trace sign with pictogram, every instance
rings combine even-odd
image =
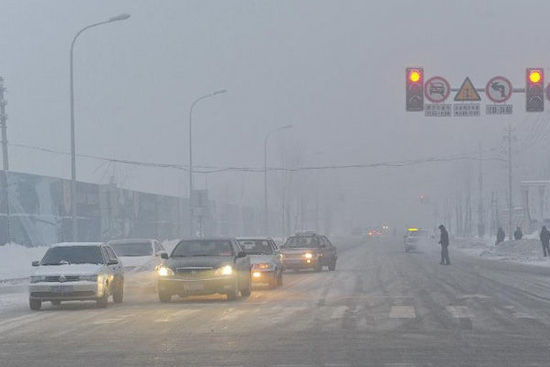
[[[468,76],[464,81],[458,92],[453,100],[460,102],[473,102],[481,100],[480,96],[473,85]]]
[[[451,89],[450,85],[447,80],[439,76],[435,76],[427,80],[424,87],[424,92],[426,97],[430,102],[435,103],[441,103],[447,99],[450,93]]]
[[[496,76],[489,80],[486,86],[486,94],[489,99],[495,103],[502,103],[506,101],[511,97],[513,89],[511,83],[508,79],[501,76]]]

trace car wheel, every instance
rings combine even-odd
[[[114,303],[121,303],[123,302],[123,298],[124,290],[123,284],[120,284],[117,288],[113,295],[113,299]]]
[[[239,295],[239,289],[238,280],[236,280],[233,289],[227,293],[226,292],[227,300],[228,301],[233,301],[237,299]]]
[[[241,296],[245,298],[249,297],[251,294],[251,281],[250,279],[246,288],[241,290]]]
[[[159,301],[162,303],[167,303],[171,302],[172,295],[161,291],[158,292]]]
[[[29,301],[29,305],[31,310],[36,310],[34,311],[40,310],[42,302],[41,300],[30,299]]]
[[[106,308],[108,304],[108,300],[109,296],[108,293],[104,293],[104,295],[96,300],[97,306],[100,308]]]
[[[61,303],[61,301],[57,300],[55,301],[51,301],[52,305],[55,306],[59,306]]]
[[[332,260],[328,267],[329,271],[335,271],[336,267],[336,259],[335,259],[333,260]]]

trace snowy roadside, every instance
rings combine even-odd
[[[541,245],[538,239],[529,238],[520,240],[505,241],[495,246],[493,240],[472,238],[468,239],[464,238],[455,238],[451,244],[459,251],[465,254],[482,258],[501,261],[534,265],[546,267],[550,267],[550,257],[543,257]]]
[[[30,248],[15,244],[7,244],[0,247],[0,286],[8,284],[8,285],[17,280],[27,278],[31,275],[32,268],[31,264],[33,260],[40,260],[44,254],[48,247],[34,247]]]

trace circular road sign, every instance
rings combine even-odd
[[[501,103],[507,101],[511,97],[513,89],[511,83],[508,79],[501,76],[496,76],[489,80],[486,86],[486,94],[489,99],[495,103]]]
[[[449,95],[451,90],[450,85],[447,80],[439,76],[435,76],[427,80],[425,84],[425,95],[427,99],[433,103],[440,103],[446,100]]]

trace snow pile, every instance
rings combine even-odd
[[[31,264],[33,260],[40,260],[44,254],[48,247],[38,247],[30,248],[15,244],[7,244],[3,246],[0,246],[0,281],[14,279],[25,278],[30,276],[32,268]]]
[[[523,239],[521,240],[505,241],[487,250],[481,254],[481,256],[496,257],[502,260],[508,260],[520,262],[535,263],[548,261],[543,256],[540,240],[532,239]]]

